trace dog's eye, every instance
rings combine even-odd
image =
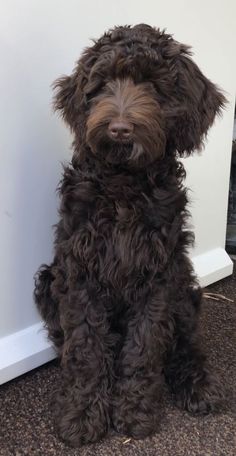
[[[93,98],[94,98],[94,94],[92,93],[85,93],[84,96],[84,100],[86,104],[90,104]]]
[[[88,104],[101,92],[102,86],[103,85],[102,81],[89,81],[87,85],[84,90],[84,95],[86,103]]]
[[[101,88],[97,88],[90,92],[86,92],[84,95],[84,98],[85,102],[88,106],[92,103],[95,102],[97,96],[101,94]]]

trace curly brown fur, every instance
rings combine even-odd
[[[60,189],[61,202],[60,217],[55,236],[55,256],[51,266],[43,266],[36,277],[35,299],[51,338],[61,358],[62,382],[55,409],[58,430],[62,438],[74,446],[100,439],[112,426],[119,432],[138,438],[142,438],[156,431],[159,418],[159,399],[164,376],[179,405],[194,413],[205,413],[216,408],[223,398],[222,389],[216,378],[209,373],[198,340],[198,318],[201,300],[201,292],[187,253],[189,247],[193,241],[193,235],[187,228],[187,197],[183,182],[185,171],[177,156],[188,155],[202,146],[205,135],[225,103],[225,99],[220,90],[207,79],[191,59],[189,48],[177,42],[169,35],[147,25],[141,24],[133,27],[117,27],[105,34],[84,52],[71,76],[65,76],[56,81],[55,109],[59,110],[74,134],[74,152],[71,165],[65,167]]]

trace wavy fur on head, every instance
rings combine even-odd
[[[187,229],[186,192],[182,183],[185,173],[183,166],[178,160],[178,156],[188,155],[201,147],[208,130],[224,105],[225,98],[218,88],[204,76],[190,57],[189,48],[177,42],[169,35],[147,25],[141,25],[118,27],[106,33],[83,53],[71,76],[64,76],[56,81],[54,105],[71,129],[74,136],[74,151],[71,165],[65,167],[60,189],[61,201],[60,216],[55,235],[55,255],[51,266],[42,266],[36,276],[35,299],[51,339],[55,345],[61,358],[62,380],[61,390],[56,399],[55,412],[58,430],[62,438],[74,446],[96,441],[107,433],[110,427],[135,438],[142,438],[156,431],[159,417],[161,385],[165,377],[178,405],[194,413],[205,413],[216,408],[224,396],[218,380],[209,372],[198,341],[197,323],[201,299],[201,292],[186,252],[194,237]]]

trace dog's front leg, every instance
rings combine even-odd
[[[58,431],[63,440],[74,446],[79,446],[86,443],[98,441],[107,432],[109,425],[110,390],[112,379],[113,358],[110,347],[111,343],[105,311],[102,304],[102,300],[99,295],[90,297],[87,287],[82,289],[70,290],[65,297],[65,302],[61,303],[61,322],[65,335],[65,340],[62,355],[62,387],[56,399],[55,415]]]
[[[114,390],[113,417],[113,424],[115,429],[119,432],[137,439],[142,439],[156,431],[159,419],[160,411],[160,405],[159,400],[163,382],[162,375],[162,353],[165,349],[166,341],[169,337],[168,333],[171,332],[171,324],[168,328],[168,320],[166,317],[166,308],[165,303],[158,293],[146,299],[146,303],[134,303],[133,308],[139,309],[134,317],[128,322],[127,333],[124,344],[122,348],[116,368],[117,379]]]

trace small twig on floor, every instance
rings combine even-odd
[[[209,296],[204,294],[203,296],[205,299],[209,299],[217,301],[220,301],[220,299],[215,297]]]
[[[203,293],[203,297],[207,299],[217,300],[218,301],[223,300],[234,303],[233,302],[235,301],[221,294],[206,292],[207,293]]]
[[[123,444],[126,444],[131,441],[131,438],[126,439],[124,442],[123,440]]]

